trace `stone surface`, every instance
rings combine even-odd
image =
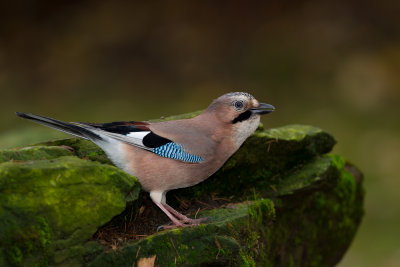
[[[89,262],[88,266],[135,266],[141,258],[150,258],[156,256],[156,266],[172,266],[177,265],[192,266],[213,264],[213,266],[333,266],[340,260],[355,234],[363,213],[362,205],[363,193],[360,180],[356,181],[354,177],[361,175],[357,171],[350,173],[344,160],[338,156],[326,156],[317,159],[292,172],[277,185],[277,193],[273,200],[264,196],[269,196],[270,188],[257,187],[256,199],[232,204],[227,207],[205,211],[197,216],[208,217],[207,224],[196,227],[164,231],[141,240],[129,243],[115,251],[100,254]]]
[[[301,125],[291,125],[275,129],[264,130],[261,124],[258,129],[218,172],[204,182],[191,188],[175,190],[168,194],[168,199],[176,205],[176,199],[201,199],[212,194],[225,199],[229,199],[231,203],[215,209],[202,211],[198,216],[208,216],[207,223],[196,227],[163,231],[142,239],[129,241],[109,252],[95,241],[89,241],[97,229],[122,212],[128,200],[131,204],[138,197],[139,187],[137,180],[114,167],[99,148],[90,142],[82,139],[71,139],[52,141],[30,147],[0,152],[0,225],[0,266],[62,265],[115,266],[136,266],[140,259],[148,258],[158,266],[192,266],[213,264],[219,266],[332,266],[340,260],[354,236],[363,214],[362,174],[338,155],[327,155],[335,143],[334,137],[319,128]],[[185,114],[175,118],[187,118],[194,114]]]
[[[18,149],[8,149],[0,151],[0,163],[10,161],[25,161],[43,159],[50,159],[59,157],[64,156],[72,156],[73,154],[71,151],[63,147],[57,146],[34,146],[32,147],[26,147]]]
[[[33,263],[46,264],[50,262],[59,263],[82,262],[82,256],[86,249],[85,244],[99,227],[124,210],[128,193],[132,199],[137,197],[140,187],[136,179],[126,174],[115,167],[98,163],[72,156],[61,156],[54,152],[55,159],[4,162],[0,164],[0,266],[6,266],[6,262],[11,265],[33,265]]]

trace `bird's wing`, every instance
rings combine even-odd
[[[218,141],[215,137],[215,127],[212,123],[193,119],[182,119],[184,120],[179,120],[159,122],[150,124],[149,127],[153,133],[173,141],[174,142],[181,145],[187,153],[200,156],[207,161],[212,160],[217,152]]]
[[[100,135],[106,136],[154,153],[159,156],[189,163],[199,163],[203,161],[203,158],[199,155],[193,154],[187,151],[181,143],[177,143],[172,140],[155,133],[149,128],[150,123],[129,121],[130,122],[115,122],[99,124],[89,123],[75,123],[78,125]]]

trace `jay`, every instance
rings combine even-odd
[[[143,189],[149,192],[152,200],[171,220],[172,224],[162,227],[169,228],[198,225],[207,218],[193,219],[189,218],[174,209],[166,203],[166,193],[171,190],[193,186],[205,180],[218,170],[256,129],[260,121],[260,115],[272,112],[275,108],[271,105],[258,102],[252,95],[242,92],[235,92],[223,95],[213,101],[204,112],[194,118],[160,122],[143,122],[131,121],[123,122],[99,123],[65,122],[43,116],[26,113],[16,112],[18,116],[93,142],[101,148],[115,165],[129,174],[137,177]]]

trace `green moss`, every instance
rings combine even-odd
[[[252,223],[260,224],[263,222],[263,218],[266,217],[270,220],[274,220],[276,215],[275,212],[274,203],[269,199],[262,199],[258,201],[257,201],[248,207],[248,212],[250,217],[249,217],[251,222],[249,223],[254,224]]]
[[[320,158],[295,170],[287,177],[288,181],[282,179],[277,182],[277,189],[285,194],[280,194],[274,204],[270,199],[259,199],[265,192],[259,186],[253,193],[254,201],[236,205],[230,208],[224,208],[206,211],[199,215],[209,217],[208,224],[197,227],[177,229],[163,232],[129,244],[116,251],[104,253],[98,245],[90,249],[77,243],[66,241],[56,240],[45,227],[41,227],[37,234],[39,247],[46,248],[42,250],[41,255],[49,255],[42,251],[52,251],[52,260],[42,256],[45,262],[77,264],[84,255],[90,266],[107,266],[111,265],[130,266],[141,258],[157,255],[156,264],[166,266],[184,265],[191,266],[202,264],[217,264],[224,266],[232,264],[243,266],[291,266],[295,262],[302,262],[311,266],[328,266],[329,259],[337,257],[337,251],[332,249],[332,245],[341,246],[337,250],[343,252],[343,247],[347,247],[352,237],[349,233],[354,233],[360,214],[355,213],[357,202],[349,203],[348,201],[357,199],[358,186],[352,181],[350,173],[344,169],[344,162],[340,157],[332,156]],[[8,259],[15,265],[32,261],[28,251],[35,246],[13,241],[14,245],[7,251]],[[337,209],[333,204],[339,200],[347,201],[347,212],[342,204]],[[321,245],[322,240],[330,244],[328,248]],[[76,233],[71,233],[69,238],[77,238]],[[291,186],[294,181],[302,186]],[[343,190],[350,185],[352,190]],[[71,183],[76,179],[71,175]],[[37,250],[30,253],[37,255]],[[84,162],[95,165],[88,160]],[[311,169],[318,170],[314,174]],[[92,179],[85,174],[86,179]],[[18,237],[22,234],[12,234]],[[66,159],[60,158],[60,162]],[[43,163],[42,168],[47,165]]]
[[[297,189],[288,194],[280,195],[280,201],[276,201],[276,220],[266,229],[261,227],[260,220],[253,220],[251,225],[255,228],[247,228],[258,232],[260,236],[259,240],[267,240],[256,245],[262,249],[252,254],[250,250],[247,255],[255,257],[256,262],[263,266],[292,266],[295,261],[296,265],[315,266],[331,266],[338,262],[353,238],[362,216],[362,199],[361,186],[354,182],[354,177],[345,168],[345,162],[341,157],[333,156],[320,159],[314,162],[315,166],[327,166],[321,176],[321,180],[317,180],[304,188]],[[247,244],[254,248],[255,244],[251,240],[247,240]],[[256,234],[252,233],[246,236],[253,236]],[[307,173],[307,165],[304,172]]]
[[[4,246],[6,256],[8,263],[14,266],[31,265],[35,263],[42,265],[47,265],[48,258],[51,250],[51,232],[46,220],[42,217],[35,217],[32,215],[27,221],[23,222],[14,221],[17,223],[2,231],[6,238],[1,240],[1,246]]]
[[[240,228],[240,237],[243,245],[240,253],[242,262],[239,263],[243,266],[270,266],[270,262],[268,259],[269,254],[266,250],[267,237],[269,234],[269,230],[266,226],[275,220],[276,212],[274,203],[269,199],[262,199],[258,201],[254,201],[248,208],[248,224]]]
[[[92,142],[84,139],[78,138],[72,138],[68,139],[65,139],[46,142],[37,144],[39,146],[66,146],[72,148],[75,155],[81,158],[85,158],[103,163],[112,164],[110,160],[106,156],[103,150],[102,150],[96,145]]]
[[[168,235],[160,235],[147,242],[140,242],[136,245],[126,247],[119,252],[112,252],[103,254],[90,264],[90,266],[107,266],[116,264],[122,266],[134,266],[138,259],[145,257],[151,257],[157,254],[156,265],[168,266],[183,265],[193,266],[198,264],[207,262],[207,259],[214,259],[218,256],[219,262],[225,262],[230,254],[232,246],[237,248],[238,244],[229,238],[222,236],[215,235],[211,236],[206,233],[202,233],[200,237],[192,232],[191,233],[195,235],[188,241],[186,233],[183,233],[171,231]],[[218,244],[225,249],[219,249],[215,242],[216,239]],[[121,257],[122,252],[127,257]],[[136,253],[138,256],[136,259]],[[185,245],[185,243],[190,245]]]
[[[72,152],[65,148],[57,146],[33,146],[31,147],[27,147],[16,149],[8,149],[0,151],[0,163],[10,161],[26,161],[40,159],[50,159],[57,158],[63,156],[69,156],[73,155]]]
[[[214,223],[207,225],[201,225],[197,227],[176,229],[162,232],[151,236],[145,239],[135,242],[124,247],[117,251],[102,254],[89,264],[89,266],[107,266],[111,264],[121,266],[132,266],[132,263],[136,264],[139,259],[145,257],[151,257],[157,254],[156,261],[156,265],[167,266],[183,265],[190,266],[196,266],[200,264],[217,263],[226,266],[232,259],[238,256],[240,245],[236,239],[227,232],[227,223],[234,224],[233,228],[247,217],[247,205],[238,205],[238,213],[233,212],[229,209],[219,209],[225,216],[213,219]],[[212,215],[206,212],[201,215],[208,216]],[[229,217],[230,213],[234,217]]]
[[[14,265],[22,265],[23,259],[23,252],[16,246],[11,246],[7,252],[8,259],[11,264]]]
[[[96,231],[99,227],[124,210],[126,203],[126,197],[129,193],[131,199],[137,198],[140,188],[136,179],[126,174],[115,167],[69,156],[54,159],[24,162],[5,162],[0,164],[0,236],[7,238],[1,238],[0,247],[6,247],[8,263],[16,265],[20,262],[25,266],[28,262],[35,263],[47,263],[53,261],[52,256],[59,251],[79,245],[87,241]],[[74,256],[73,250],[69,250],[69,258]],[[83,257],[79,253],[75,253],[77,257]],[[85,250],[79,250],[82,254]],[[23,256],[22,260],[19,251]]]
[[[257,266],[256,263],[253,258],[250,258],[252,257],[246,254],[247,253],[240,252],[241,261],[240,266],[247,267],[255,267]]]

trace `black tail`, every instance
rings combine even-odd
[[[53,128],[81,138],[92,140],[101,140],[102,138],[98,135],[91,131],[80,126],[65,122],[50,118],[38,115],[26,113],[16,112],[16,115],[22,118],[28,119],[40,124]]]

